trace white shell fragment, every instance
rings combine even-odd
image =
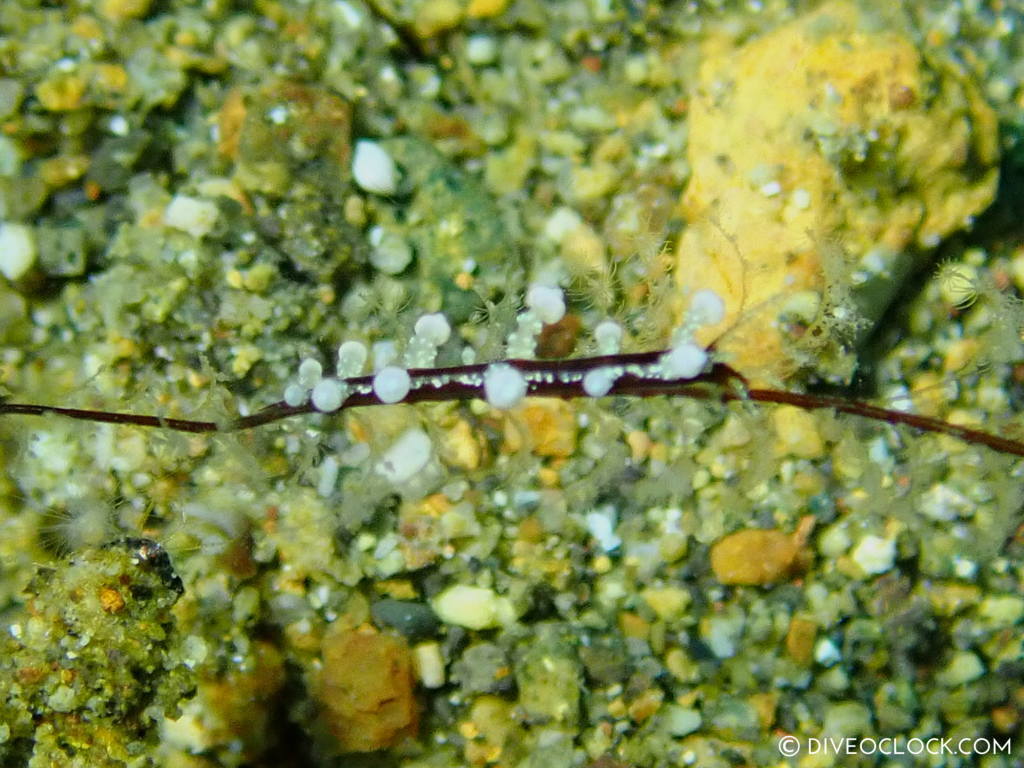
[[[615,510],[610,506],[605,506],[587,513],[585,518],[587,530],[603,551],[610,552],[619,548],[623,542],[615,532],[617,522]]]
[[[372,265],[379,270],[388,274],[399,274],[406,269],[413,259],[413,248],[401,233],[376,225],[369,230],[368,239],[373,248],[369,257]]]
[[[850,557],[866,574],[875,575],[883,573],[891,569],[895,563],[896,553],[896,545],[894,540],[871,535],[867,535],[860,540],[852,552]]]
[[[485,399],[492,407],[504,410],[512,408],[519,404],[525,396],[527,391],[527,382],[525,378],[516,368],[506,363],[495,363],[486,368],[483,375]]]
[[[37,256],[37,247],[33,228],[24,224],[9,222],[0,223],[0,272],[9,280],[16,280],[23,276],[33,265]]]
[[[356,142],[352,165],[352,172],[356,184],[365,191],[382,195],[391,195],[397,190],[398,172],[393,159],[378,143],[364,139]]]
[[[209,233],[217,223],[219,216],[219,211],[216,205],[209,201],[183,195],[177,195],[170,202],[164,212],[164,221],[167,226],[186,232],[196,238],[200,238]]]
[[[412,650],[413,663],[418,677],[424,688],[435,689],[445,685],[445,666],[439,643],[435,641],[427,641],[414,646]]]
[[[386,366],[375,375],[373,381],[373,390],[378,399],[385,404],[392,404],[400,402],[408,395],[411,385],[411,378],[405,369],[394,366]]]
[[[507,597],[499,596],[491,589],[466,585],[454,585],[442,591],[431,600],[431,607],[444,624],[460,626],[475,630],[487,629],[509,623],[515,619],[514,609]]]
[[[375,467],[376,472],[392,483],[399,484],[407,482],[426,468],[431,459],[433,448],[430,438],[422,429],[412,428],[401,434],[385,453]]]

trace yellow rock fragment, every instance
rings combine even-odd
[[[978,586],[971,584],[961,584],[954,582],[940,582],[923,589],[918,590],[939,616],[950,617],[970,608],[977,606],[981,597],[981,590]]]
[[[633,430],[626,435],[626,441],[630,448],[631,452],[631,457],[634,462],[640,462],[646,459],[650,450],[652,442],[649,436],[646,432],[638,430]]]
[[[509,0],[470,0],[469,4],[466,10],[466,15],[470,18],[477,19],[494,17],[504,12],[508,4]]]
[[[923,59],[910,34],[895,21],[873,17],[848,0],[836,0],[737,48],[710,40],[691,101],[688,152],[693,171],[681,208],[689,224],[678,244],[676,277],[682,288],[715,290],[727,304],[725,320],[697,337],[705,344],[721,337],[716,349],[754,382],[775,381],[805,364],[829,375],[848,376],[852,359],[840,337],[855,335],[858,311],[875,321],[895,293],[899,276],[911,270],[922,254],[983,210],[993,199],[998,180],[995,117],[965,73]],[[816,306],[814,318],[787,307],[788,297],[809,292],[821,300],[802,304],[805,313]],[[849,296],[854,271],[859,274],[854,306]]]
[[[466,752],[466,759],[475,764],[484,764],[495,761],[499,758],[505,744],[515,731],[514,705],[496,696],[485,695],[476,699],[470,710],[469,720],[458,725],[461,734],[467,739]],[[475,763],[474,759],[480,759],[479,763]]]
[[[112,613],[116,613],[123,609],[125,605],[125,600],[119,591],[112,587],[102,587],[99,592],[99,602],[101,607],[105,612]]]
[[[36,95],[43,107],[51,112],[67,111],[79,108],[85,91],[85,84],[81,77],[75,74],[61,74],[49,78],[40,83],[36,89]]]
[[[463,7],[457,0],[428,0],[417,8],[413,26],[418,38],[429,38],[451,29],[459,25],[463,17]]]
[[[645,589],[641,592],[641,597],[661,620],[670,621],[680,618],[691,601],[690,593],[680,587],[668,586],[666,587],[653,587]]]
[[[530,448],[538,456],[567,458],[573,455],[576,446],[577,430],[575,410],[570,404],[563,400],[552,398],[531,398],[514,412],[520,419],[507,419],[506,424],[506,447],[512,453],[521,446],[521,437],[518,433],[520,424],[525,426]]]
[[[322,646],[323,667],[317,697],[321,706],[324,723],[342,752],[371,752],[390,747],[411,736],[415,736],[418,726],[418,710],[413,689],[414,683],[410,652],[405,642],[389,635],[355,630],[330,631],[324,638]]]
[[[804,566],[804,544],[813,524],[813,518],[806,518],[792,535],[778,529],[745,529],[729,535],[717,541],[711,548],[711,566],[717,580],[723,584],[736,585],[761,585],[774,583],[789,578]]]
[[[112,21],[118,22],[130,19],[139,19],[148,13],[152,0],[101,0],[99,7],[100,14]]]
[[[87,155],[62,155],[57,157],[45,159],[40,165],[39,170],[40,175],[47,184],[52,187],[58,187],[63,186],[81,177],[89,167],[90,160]]]
[[[627,710],[629,717],[635,722],[643,722],[657,712],[661,705],[664,697],[663,691],[659,688],[649,688],[643,692],[632,701],[630,703]]]
[[[451,467],[466,470],[475,470],[480,466],[481,454],[480,445],[467,421],[461,418],[454,426],[445,432],[441,439],[439,447],[439,454],[442,461]]]
[[[260,349],[252,344],[241,344],[233,350],[234,354],[231,364],[232,373],[237,377],[241,377],[246,375],[254,364],[262,358],[262,353]]]
[[[617,185],[619,178],[619,173],[612,164],[605,162],[598,162],[592,165],[574,168],[571,173],[572,179],[571,187],[576,201],[587,202],[599,199],[607,195]]]
[[[775,453],[781,456],[790,455],[799,458],[814,459],[824,455],[824,444],[818,430],[814,414],[793,406],[781,406],[772,412],[772,419],[778,440],[775,446]]]
[[[954,373],[968,366],[977,360],[979,352],[979,342],[972,337],[955,341],[950,344],[943,361],[943,369],[945,373]]]
[[[624,636],[629,638],[648,639],[650,630],[650,623],[637,614],[629,611],[622,611],[619,616],[619,626],[620,630]]]
[[[100,90],[116,93],[123,92],[128,83],[128,75],[126,70],[121,65],[105,63],[101,63],[96,65],[92,75],[92,81]]]
[[[757,714],[758,722],[762,729],[767,729],[771,727],[775,719],[779,696],[778,692],[765,692],[751,695],[747,700]]]
[[[659,541],[658,548],[660,557],[667,563],[672,563],[677,561],[683,557],[686,553],[688,548],[688,540],[685,534],[676,532],[670,532],[663,535]]]
[[[257,293],[262,293],[267,289],[276,275],[276,269],[269,264],[258,264],[245,272],[243,276],[243,283],[246,290]]]
[[[813,657],[813,651],[817,633],[817,625],[809,619],[795,616],[790,621],[785,640],[785,645],[788,655],[799,663],[805,665],[809,664]]]
[[[75,36],[92,41],[98,41],[103,39],[103,29],[99,23],[94,17],[87,14],[76,14],[71,24],[71,31]]]

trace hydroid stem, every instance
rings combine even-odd
[[[949,436],[1002,453],[1024,457],[1024,442],[938,419],[835,396],[765,388],[747,388],[744,377],[724,363],[716,363],[696,376],[684,379],[666,379],[656,371],[665,351],[655,351],[559,360],[504,360],[527,379],[527,395],[571,399],[586,397],[583,381],[588,372],[603,369],[615,371],[614,382],[606,394],[633,397],[672,396],[719,402],[745,401],[791,405],[804,410],[828,409],[866,419]],[[79,420],[157,428],[194,433],[227,432],[254,428],[292,417],[318,412],[309,402],[294,406],[279,400],[254,413],[223,423],[141,414],[2,401],[0,415],[56,415]],[[483,399],[483,375],[490,363],[408,370],[412,386],[402,403],[413,403]],[[373,376],[359,376],[343,380],[349,393],[340,409],[384,405],[373,391]]]

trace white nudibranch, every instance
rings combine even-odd
[[[527,381],[520,371],[506,363],[495,363],[486,368],[483,375],[483,380],[485,399],[492,407],[502,410],[513,408],[521,402],[527,393]]]
[[[386,366],[375,374],[373,381],[373,390],[378,399],[385,404],[393,404],[402,401],[409,393],[411,386],[411,378],[405,369],[394,366]]]

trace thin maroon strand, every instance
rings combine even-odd
[[[1006,438],[939,419],[876,406],[866,402],[832,396],[762,388],[747,388],[744,377],[724,363],[717,363],[703,373],[690,379],[674,380],[622,373],[607,394],[637,397],[665,396],[684,397],[719,402],[745,401],[791,405],[804,410],[828,409],[892,425],[902,425],[925,432],[946,434],[970,444],[985,446],[997,452],[1024,457],[1024,442]],[[159,428],[192,433],[224,432],[248,429],[276,422],[287,418],[317,412],[310,403],[292,407],[279,400],[252,414],[223,423],[108,411],[0,401],[0,415],[37,415],[54,414],[78,420]],[[529,381],[527,395],[570,399],[588,397],[581,382],[582,374],[603,367],[642,367],[656,363],[664,351],[654,351],[552,361],[540,360],[514,360],[504,361],[524,373],[545,373],[550,380]],[[402,403],[412,403],[481,399],[481,386],[449,380],[440,386],[428,384],[412,389]],[[408,372],[414,381],[423,377],[481,376],[490,363],[434,369],[412,369]],[[381,401],[371,392],[350,394],[339,409],[383,405]],[[373,376],[362,376],[346,380],[353,387],[371,387]],[[575,374],[575,380],[565,380]]]

